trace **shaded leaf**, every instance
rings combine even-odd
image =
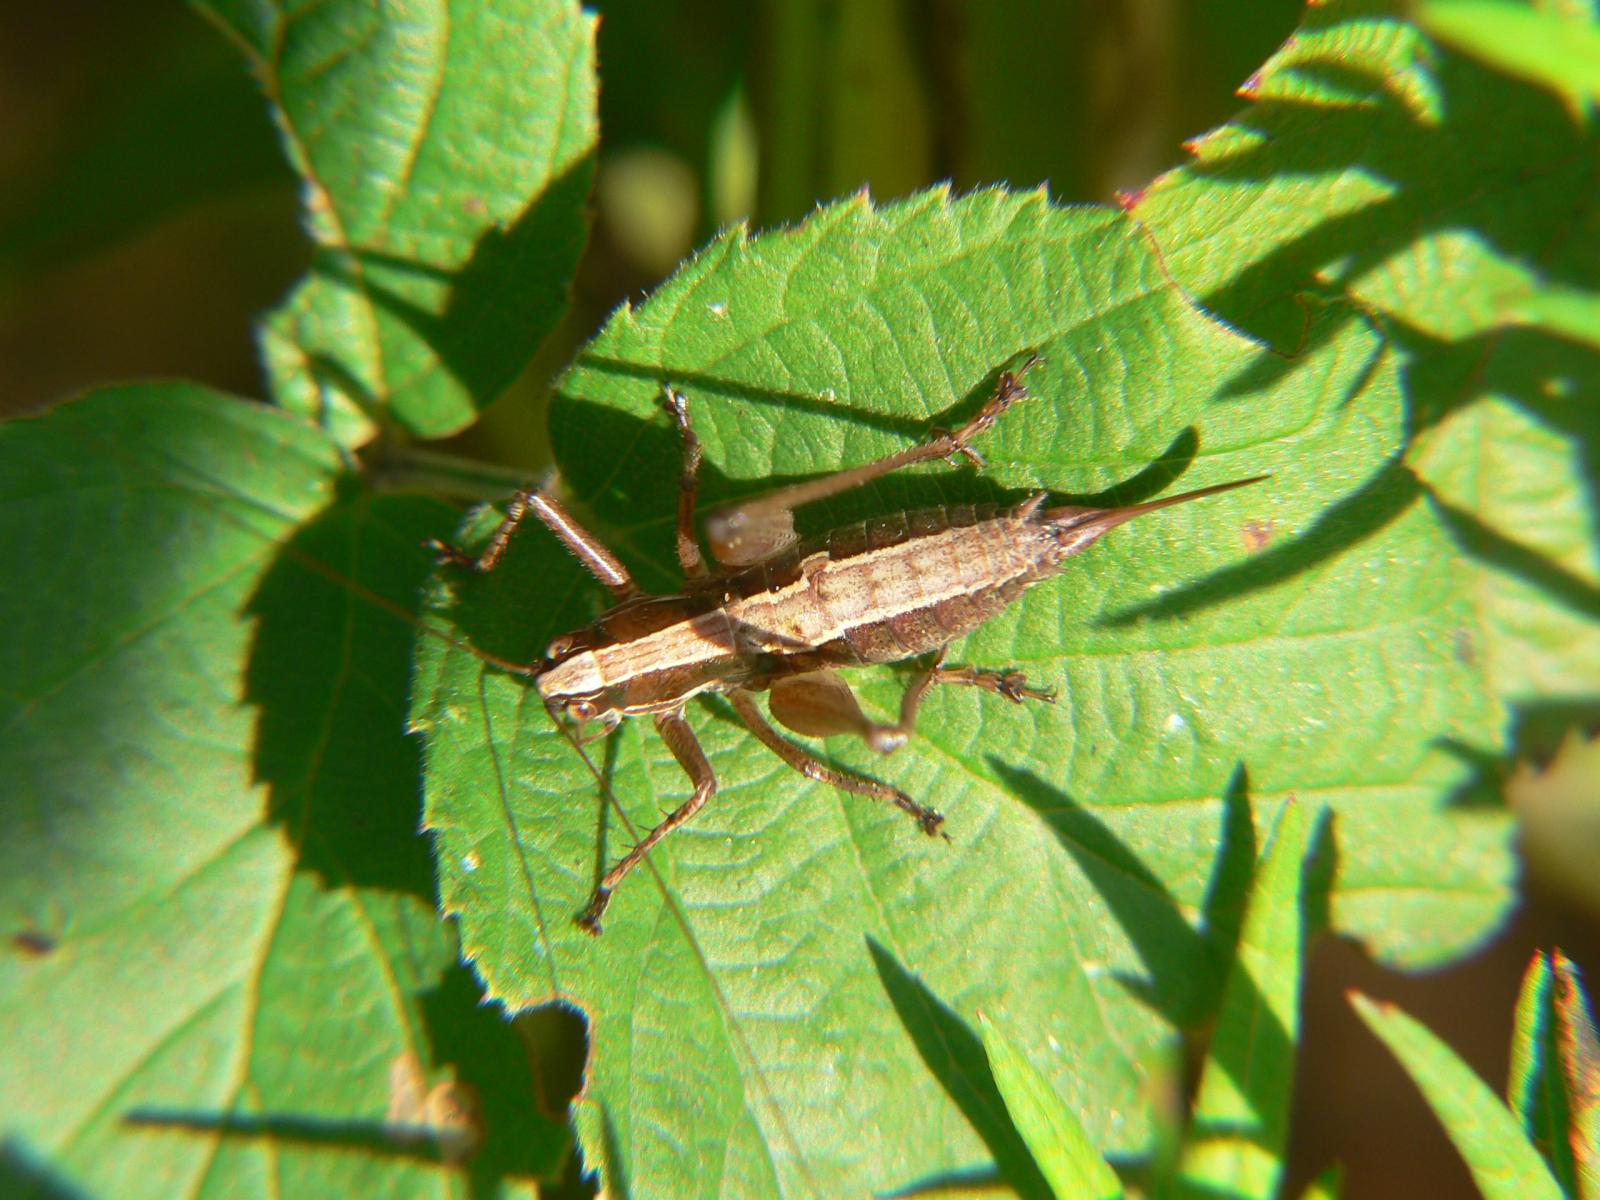
[[[0,632],[0,771],[7,779],[7,837],[0,841],[0,909],[9,927],[0,959],[0,1025],[9,1043],[46,1049],[0,1059],[0,1137],[76,1194],[139,1198],[274,1186],[291,1195],[459,1193],[555,1165],[562,1131],[521,1111],[510,1121],[492,1094],[481,1107],[500,1121],[469,1136],[483,1146],[469,1171],[449,1166],[464,1136],[438,1099],[505,1088],[509,1029],[472,1027],[477,995],[452,989],[454,942],[434,909],[429,861],[416,832],[416,749],[403,738],[401,708],[412,630],[375,612],[365,595],[406,610],[428,564],[417,543],[449,514],[435,502],[343,496],[336,447],[297,419],[193,386],[163,385],[100,391],[36,419],[0,426],[6,544],[15,550],[0,599],[9,618]],[[461,1025],[449,1062],[434,1051],[433,1022]]]
[[[306,221],[315,246],[309,277],[266,321],[261,336],[274,396],[350,445],[369,439],[376,423],[394,422],[424,437],[460,430],[509,383],[565,311],[569,282],[583,243],[595,142],[594,19],[569,0],[513,0],[493,6],[413,0],[379,7],[353,0],[299,6],[194,0],[244,51],[273,104],[287,154],[304,181]]]
[[[1600,290],[1600,222],[1595,219],[1596,134],[1576,124],[1552,95],[1434,46],[1407,19],[1403,5],[1340,0],[1308,9],[1301,29],[1247,84],[1250,108],[1191,145],[1195,161],[1157,181],[1132,205],[1176,279],[1222,316],[1298,355],[1339,326],[1313,322],[1314,296],[1339,295],[1356,303],[1345,319],[1374,321],[1394,341],[1407,424],[1406,462],[1434,497],[1477,574],[1472,617],[1461,626],[1458,648],[1493,694],[1524,705],[1558,696],[1591,701],[1600,674],[1600,561],[1597,557],[1600,363],[1581,319]],[[1595,36],[1587,5],[1563,7],[1583,15],[1583,38]],[[1270,375],[1285,367],[1265,355],[1255,370]]]

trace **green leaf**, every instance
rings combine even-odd
[[[1398,1058],[1461,1155],[1485,1200],[1562,1200],[1562,1190],[1534,1148],[1523,1137],[1515,1117],[1473,1071],[1449,1047],[1419,1023],[1391,1005],[1377,1003],[1355,992],[1349,997],[1359,1016]]]
[[[1417,9],[1417,23],[1437,40],[1504,73],[1548,89],[1563,98],[1577,120],[1586,120],[1596,97],[1600,95],[1600,32],[1587,22],[1564,13],[1501,0],[1431,0]]]
[[[1336,1165],[1325,1170],[1309,1185],[1301,1195],[1301,1200],[1339,1200],[1343,1193],[1344,1173],[1341,1167]]]
[[[1553,954],[1554,988],[1553,1005],[1559,1068],[1571,1108],[1566,1140],[1577,1176],[1576,1196],[1583,1200],[1600,1198],[1600,1039],[1576,966],[1558,951]]]
[[[433,902],[430,862],[416,831],[417,749],[404,738],[398,698],[406,682],[412,630],[371,605],[408,609],[428,564],[417,540],[439,530],[449,511],[434,502],[345,494],[336,447],[296,418],[188,385],[109,389],[0,429],[6,571],[0,632],[0,773],[7,781],[7,836],[0,840],[0,903],[9,936],[0,957],[0,1028],[7,1044],[50,1051],[0,1056],[0,1140],[72,1194],[137,1198],[274,1188],[295,1196],[468,1192],[469,1174],[446,1161],[466,1139],[485,1143],[471,1165],[471,1187],[554,1167],[562,1131],[501,1099],[528,1084],[507,1026],[480,1012]],[[484,1133],[437,1123],[436,1108],[462,1085],[480,1093]]]
[[[970,1022],[980,1008],[1046,1041],[1038,1066],[1108,1154],[1137,1152],[1150,1134],[1142,1066],[1178,1025],[1198,1024],[1214,1010],[1227,941],[1202,920],[1213,889],[1240,871],[1223,797],[1242,762],[1264,812],[1293,794],[1334,809],[1340,843],[1332,906],[1337,923],[1398,960],[1433,963],[1476,943],[1500,920],[1511,885],[1504,814],[1447,806],[1475,772],[1457,747],[1497,752],[1505,716],[1455,649],[1473,578],[1397,456],[1403,436],[1394,361],[1370,328],[1329,313],[1337,331],[1269,378],[1254,380],[1259,348],[1203,314],[1167,279],[1141,231],[1115,211],[1052,208],[1041,195],[985,191],[954,201],[939,191],[876,210],[862,198],[822,210],[802,226],[754,239],[735,231],[709,246],[640,308],[620,311],[562,382],[551,431],[570,488],[647,589],[672,588],[678,440],[657,406],[664,379],[685,390],[707,455],[703,494],[709,506],[890,452],[971,414],[1003,362],[1032,346],[1047,358],[1027,379],[1033,394],[981,441],[987,472],[924,467],[800,514],[811,532],[919,503],[1022,498],[1041,486],[1106,503],[1270,471],[1272,481],[1121,529],[958,647],[954,662],[1022,666],[1061,703],[1018,707],[956,688],[931,695],[912,746],[880,761],[852,742],[828,743],[827,756],[895,783],[946,813],[951,845],[921,837],[900,814],[801,780],[754,744],[717,701],[689,710],[722,790],[618,892],[598,943],[573,927],[600,868],[687,795],[683,774],[645,722],[633,721],[591,751],[631,828],[622,826],[527,684],[431,638],[421,645],[413,718],[427,736],[425,821],[435,833],[443,901],[491,995],[516,1008],[560,997],[589,1015],[592,1060],[577,1120],[588,1158],[634,1195],[888,1192],[995,1158],[955,1098],[965,1086],[911,1035],[868,940]],[[554,634],[584,625],[604,602],[570,557],[534,528],[488,578],[444,577],[432,602],[444,630],[502,658],[531,663]],[[869,713],[894,713],[902,680],[883,668],[852,675]],[[463,534],[468,545],[488,535],[492,512]]]
[[[1311,825],[1299,801],[1283,805],[1250,892],[1245,920],[1223,992],[1222,1003],[1178,1166],[1179,1172],[1173,1194],[1180,1196],[1276,1197],[1286,1151],[1295,1054],[1298,1038],[1305,916],[1302,881]]]
[[[1588,1198],[1600,1194],[1600,1091],[1600,1048],[1575,965],[1558,951],[1550,955],[1538,953],[1526,973],[1517,1006],[1508,1093],[1511,1109],[1561,1185],[1563,1195]]]
[[[1022,1049],[980,1011],[977,1019],[986,1055],[1009,1114],[1055,1194],[1060,1200],[1122,1197],[1124,1193],[1119,1179],[1099,1154],[1071,1110],[1062,1101],[1046,1077],[1034,1067]]]
[[[1575,1194],[1575,1172],[1565,1134],[1570,1118],[1570,1105],[1559,1070],[1554,1021],[1551,1006],[1553,978],[1549,957],[1539,951],[1524,974],[1515,1012],[1507,1094],[1510,1109],[1522,1126],[1529,1141],[1538,1149],[1567,1197]]]
[[[1553,96],[1432,45],[1396,4],[1338,0],[1308,8],[1303,26],[1243,89],[1255,103],[1235,120],[1191,144],[1194,162],[1157,180],[1131,205],[1176,280],[1225,318],[1300,357],[1340,329],[1340,321],[1315,323],[1317,295],[1352,300],[1344,321],[1377,323],[1396,348],[1408,432],[1404,463],[1422,482],[1475,570],[1471,615],[1458,630],[1458,650],[1490,692],[1526,710],[1561,698],[1589,704],[1600,669],[1600,566],[1594,551],[1600,515],[1593,464],[1600,455],[1600,360],[1587,316],[1600,292],[1600,220],[1595,219],[1596,134],[1575,124]],[[1266,356],[1257,369],[1268,374],[1284,368]],[[1594,37],[1593,19],[1585,15],[1582,38]]]
[[[381,6],[350,0],[296,6],[225,0],[195,0],[241,47],[272,101],[287,153],[304,180],[306,221],[315,246],[306,281],[265,321],[261,336],[274,396],[282,404],[313,418],[345,445],[369,439],[376,424],[393,422],[427,438],[457,432],[508,384],[565,312],[569,284],[586,232],[585,208],[597,138],[592,18],[570,0],[510,0],[492,5],[411,0]]]

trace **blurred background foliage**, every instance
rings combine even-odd
[[[549,461],[542,412],[549,381],[618,303],[640,296],[718,228],[743,219],[758,227],[800,219],[817,203],[863,187],[886,199],[947,179],[959,190],[997,181],[1019,188],[1043,185],[1057,202],[1108,202],[1184,160],[1183,142],[1224,120],[1242,105],[1234,92],[1300,20],[1299,0],[763,0],[604,0],[600,30],[602,154],[593,204],[594,229],[567,322],[457,448],[530,471]],[[258,90],[229,44],[181,5],[105,0],[0,8],[0,416],[31,412],[94,384],[154,377],[186,377],[247,395],[262,394],[251,322],[286,293],[308,263],[295,186]],[[1392,999],[1423,1019],[1496,1086],[1503,1083],[1513,997],[1532,950],[1559,944],[1580,961],[1596,959],[1595,915],[1579,900],[1594,872],[1533,830],[1528,904],[1492,950],[1434,977],[1394,977],[1339,943],[1324,942],[1310,961],[1289,1194],[1336,1157],[1348,1164],[1351,1195],[1474,1195],[1464,1169],[1394,1063],[1357,1024],[1342,997],[1351,985]],[[1530,827],[1572,790],[1574,770],[1522,767],[1510,790]],[[1568,748],[1592,761],[1592,745]]]
[[[718,228],[743,219],[758,227],[799,219],[816,203],[865,187],[888,199],[948,178],[958,190],[1003,180],[1018,188],[1045,185],[1059,202],[1105,201],[1182,159],[1181,140],[1223,120],[1238,106],[1233,91],[1296,24],[1296,0],[1120,0],[1115,3],[953,0],[609,0],[599,4],[603,152],[594,200],[594,233],[567,325],[465,441],[476,455],[534,468],[548,460],[539,411],[549,378],[619,302],[642,294]],[[253,396],[261,392],[249,322],[288,290],[308,260],[297,225],[296,182],[279,152],[266,108],[232,48],[192,14],[173,4],[67,0],[47,7],[6,6],[0,51],[0,411],[26,411],[96,383],[180,375]]]

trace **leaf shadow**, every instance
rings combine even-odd
[[[16,1200],[88,1200],[89,1193],[57,1174],[49,1164],[31,1155],[19,1139],[8,1136],[0,1140],[0,1195]]]
[[[1112,913],[1144,967],[1143,978],[1119,972],[1118,982],[1185,1035],[1187,1075],[1184,1091],[1193,1097],[1206,1059],[1253,1102],[1271,1103],[1272,1080],[1261,1078],[1256,1064],[1294,1064],[1295,1041],[1273,1013],[1249,972],[1232,972],[1261,852],[1254,814],[1248,769],[1238,763],[1221,797],[1219,843],[1196,923],[1191,927],[1168,890],[1127,844],[1093,813],[1035,774],[991,757],[990,764],[1016,797],[1042,816]],[[1300,915],[1302,948],[1325,927],[1336,853],[1330,813],[1323,812],[1302,865],[1304,888]],[[1284,1150],[1274,1143],[1270,1121],[1251,1120],[1239,1125],[1197,1118],[1186,1136],[1187,1140],[1223,1138],[1248,1141],[1274,1157]],[[1246,1037],[1236,1027],[1222,1037],[1216,1023],[1225,1002],[1250,1018]],[[1252,1087],[1265,1086],[1269,1095],[1256,1095]]]
[[[359,291],[375,306],[396,318],[432,350],[441,366],[480,409],[498,396],[524,367],[540,341],[553,330],[568,307],[568,284],[587,239],[587,222],[571,218],[586,207],[595,169],[595,154],[591,151],[550,181],[511,224],[486,229],[460,267],[443,267],[377,247],[317,248],[307,276]],[[348,392],[349,372],[324,351],[310,358],[315,380]],[[401,291],[418,280],[450,291],[440,311],[432,311]],[[364,387],[348,393],[358,401],[393,403],[395,397],[416,388],[416,376],[386,380],[388,395],[372,398]]]
[[[565,1121],[553,1121],[532,1111],[525,1100],[534,1094],[528,1059],[511,1024],[482,1003],[482,994],[467,968],[456,966],[422,998],[423,1016],[438,1059],[450,1063],[481,1105],[474,1120],[482,1141],[465,1156],[449,1152],[431,1126],[406,1121],[326,1117],[297,1112],[271,1111],[260,1114],[150,1105],[129,1110],[122,1119],[128,1128],[312,1150],[355,1151],[379,1160],[406,1160],[452,1168],[463,1175],[468,1194],[476,1200],[491,1200],[504,1194],[505,1184],[514,1179],[548,1178],[560,1157],[548,1152],[556,1137],[565,1138]]]
[[[431,853],[420,831],[420,757],[417,742],[406,735],[406,715],[397,698],[408,694],[415,629],[400,614],[412,615],[431,564],[422,542],[447,531],[452,512],[442,504],[411,497],[366,497],[358,494],[337,501],[297,529],[267,570],[245,609],[256,625],[245,674],[245,699],[257,712],[253,774],[268,790],[267,820],[282,825],[302,867],[313,871],[328,889],[354,885],[414,896],[431,908],[436,904]]]
[[[981,1040],[969,1025],[869,934],[866,939],[868,951],[885,993],[928,1069],[989,1149],[1001,1177],[1022,1196],[1048,1200],[1051,1190],[1012,1121],[995,1082]],[[923,1180],[889,1194],[912,1195],[929,1190],[933,1181]]]
[[[1183,168],[1194,179],[1243,190],[1286,178],[1364,180],[1369,198],[1345,197],[1343,210],[1328,213],[1264,251],[1196,299],[1205,309],[1271,343],[1222,390],[1223,399],[1269,387],[1357,319],[1374,325],[1384,345],[1398,347],[1409,443],[1453,413],[1489,395],[1505,398],[1569,438],[1583,457],[1591,511],[1600,507],[1600,425],[1591,406],[1552,400],[1552,379],[1572,394],[1593,394],[1600,382],[1600,356],[1591,347],[1518,323],[1503,299],[1488,317],[1493,326],[1453,338],[1413,328],[1404,317],[1367,308],[1354,293],[1387,264],[1440,234],[1472,239],[1492,257],[1526,270],[1532,281],[1600,291],[1600,262],[1587,246],[1588,208],[1569,197],[1590,195],[1597,132],[1574,124],[1558,97],[1450,51],[1439,48],[1398,72],[1303,52],[1282,71],[1295,83],[1291,94],[1255,95],[1231,123],[1236,135]],[[1307,8],[1298,42],[1347,24],[1385,27],[1397,37],[1419,37],[1386,6],[1362,3]],[[1516,122],[1517,138],[1484,137],[1510,120]]]
[[[1099,618],[1098,624],[1114,627],[1126,626],[1143,620],[1172,620],[1283,583],[1318,567],[1378,533],[1405,514],[1424,494],[1422,486],[1398,455],[1385,463],[1362,485],[1322,511],[1301,535],[1141,603],[1125,607]]]
[[[1475,514],[1430,493],[1434,508],[1463,551],[1471,557],[1539,591],[1550,602],[1577,617],[1600,622],[1600,587],[1537,550],[1486,523]]]
[[[1219,846],[1198,928],[1186,919],[1173,895],[1136,853],[1089,809],[1031,771],[992,756],[987,760],[1008,792],[1041,816],[1107,905],[1144,967],[1143,977],[1120,973],[1117,980],[1125,989],[1179,1030],[1198,1028],[1213,1014],[1254,864],[1256,845],[1245,790],[1248,781],[1241,767],[1223,794]]]
[[[297,855],[297,870],[311,872],[329,892],[358,888],[410,897],[432,910],[437,904],[432,851],[421,829],[421,760],[418,740],[407,735],[403,698],[409,692],[419,596],[434,563],[423,542],[448,533],[456,514],[444,504],[413,496],[373,496],[347,486],[329,507],[298,528],[265,573],[245,609],[257,624],[245,674],[245,698],[257,711],[254,776],[267,787],[267,819],[282,826]],[[527,1057],[513,1024],[483,1005],[483,993],[469,969],[457,964],[416,997],[431,1059],[450,1066],[480,1099],[485,1141],[464,1167],[474,1196],[498,1195],[505,1178],[538,1176],[552,1165],[536,1157],[551,1140],[535,1128],[543,1119],[516,1098],[533,1094]],[[229,1113],[143,1111],[129,1117],[137,1125],[163,1125],[307,1145],[362,1147],[380,1155],[441,1161],[438,1152],[380,1122],[326,1120],[288,1112],[248,1118]]]
[[[588,1044],[586,1023],[576,1011],[554,1004],[508,1019],[498,1005],[490,1005],[472,969],[458,963],[420,997],[422,1016],[434,1061],[448,1065],[457,1080],[471,1088],[480,1106],[481,1144],[464,1164],[473,1197],[496,1197],[508,1179],[548,1179],[553,1175],[567,1137],[567,1108],[580,1089]]]
[[[604,1167],[601,1181],[607,1195],[614,1196],[619,1200],[627,1200],[631,1194],[623,1165],[625,1161],[614,1120],[609,1107],[602,1102],[600,1106],[602,1150],[604,1157]]]
[[[447,1161],[434,1140],[420,1127],[397,1125],[375,1120],[333,1119],[293,1113],[270,1113],[259,1115],[159,1107],[131,1109],[122,1119],[125,1126],[150,1132],[166,1132],[298,1148],[357,1151],[377,1159],[401,1159],[440,1165]]]

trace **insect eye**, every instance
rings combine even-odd
[[[572,649],[575,641],[569,633],[557,637],[550,642],[546,652],[546,658],[555,660],[565,657]]]
[[[595,719],[598,715],[599,709],[595,702],[585,699],[577,699],[568,703],[567,708],[568,714],[579,722],[585,722]]]

